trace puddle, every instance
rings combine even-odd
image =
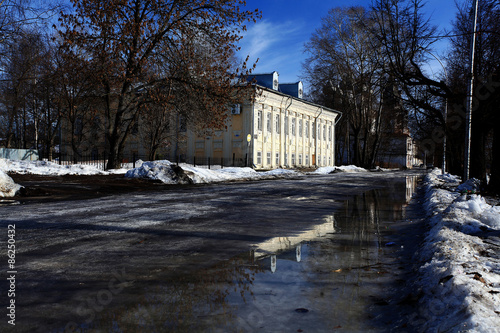
[[[78,326],[83,330],[165,332],[329,332],[339,329],[346,331],[385,331],[375,320],[390,303],[389,296],[398,278],[393,255],[404,245],[390,242],[388,236],[397,231],[392,227],[405,218],[405,209],[416,187],[416,177],[407,177],[391,184],[386,188],[370,191],[346,201],[342,207],[313,228],[290,237],[276,237],[255,245],[249,251],[215,266],[187,274],[180,273],[175,277],[153,282],[149,285],[137,285],[128,291],[129,296],[123,300],[125,305],[97,313],[90,323]]]

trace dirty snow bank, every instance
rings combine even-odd
[[[140,165],[134,169],[129,170],[124,177],[135,178],[146,178],[155,180],[159,180],[167,184],[188,183],[208,183],[238,180],[247,180],[262,179],[283,178],[292,177],[300,175],[297,171],[278,169],[266,172],[258,172],[250,168],[233,168],[231,167],[215,170],[200,168],[185,164],[176,165],[167,160],[162,161],[142,162],[143,161],[136,162]]]
[[[420,303],[422,311],[419,326],[424,331],[449,331],[500,332],[500,207],[490,205],[478,194],[469,194],[470,188],[475,186],[474,180],[459,188],[459,177],[440,174],[440,170],[436,169],[427,175],[425,181],[426,201],[424,205],[429,217],[430,228],[418,257],[424,264],[420,267],[417,285],[422,296]]]
[[[347,165],[349,166],[335,166],[321,167],[314,171],[313,174],[329,174],[339,172],[347,172],[351,173],[358,172],[368,172],[368,170],[363,168],[352,165]]]
[[[15,196],[17,192],[23,187],[19,185],[14,182],[12,178],[7,175],[1,168],[0,170],[0,197],[11,197]]]
[[[0,168],[6,172],[11,172],[21,174],[28,174],[53,176],[72,175],[104,175],[125,173],[128,170],[121,169],[104,171],[94,166],[81,164],[67,165],[59,165],[59,164],[47,161],[34,161],[12,160],[0,158]]]

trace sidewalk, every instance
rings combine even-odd
[[[482,332],[500,332],[500,207],[488,204],[486,199],[475,193],[474,182],[469,182],[459,187],[460,181],[458,177],[449,175],[441,175],[441,171],[436,169],[427,175],[423,184],[426,193],[424,205],[428,218],[428,230],[422,248],[416,256],[419,260],[419,275],[415,286],[419,295],[419,307],[425,313],[420,313],[421,322],[416,325],[426,332],[461,332],[465,331]]]

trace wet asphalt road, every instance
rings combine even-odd
[[[334,329],[385,331],[385,327],[398,319],[382,316],[389,311],[379,308],[390,305],[390,294],[399,288],[408,269],[395,262],[403,251],[395,241],[396,223],[406,219],[405,208],[421,171],[306,176],[296,179],[178,187],[81,200],[48,202],[0,207],[2,244],[8,244],[8,225],[15,225],[15,284],[16,324],[14,331],[5,318],[0,324],[1,332],[113,332],[280,331],[330,331]],[[8,276],[7,253],[5,249],[1,254],[2,276]],[[5,310],[10,298],[3,291],[0,303]],[[2,291],[10,288],[3,277]]]

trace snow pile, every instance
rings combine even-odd
[[[15,196],[17,192],[21,189],[21,186],[15,183],[12,178],[7,175],[1,168],[0,171],[0,197],[11,197]]]
[[[11,160],[0,158],[0,169],[10,172],[21,174],[29,174],[53,176],[72,175],[103,175],[124,173],[127,171],[122,169],[105,171],[91,165],[78,164],[70,165],[59,165],[59,164],[47,161]]]
[[[266,172],[258,172],[250,168],[235,168],[231,167],[215,170],[195,167],[191,165],[185,164],[176,165],[167,160],[162,161],[144,162],[137,168],[129,170],[124,177],[137,178],[143,178],[159,180],[166,184],[201,183],[210,183],[227,181],[265,179],[293,177],[299,175],[296,171],[279,169],[273,170]]]
[[[178,183],[179,177],[177,173],[172,169],[173,164],[166,160],[151,162],[145,162],[139,161],[139,166],[126,172],[125,177],[130,178],[145,178],[149,179],[158,180],[164,183],[169,184],[174,184]]]
[[[419,254],[420,260],[426,263],[419,268],[418,287],[422,296],[420,300],[421,309],[419,326],[425,331],[457,331],[492,332],[500,327],[500,256],[497,251],[500,244],[500,208],[489,205],[484,198],[476,194],[470,195],[459,193],[456,189],[458,185],[458,177],[448,175],[440,176],[437,169],[427,175],[425,182],[426,192],[426,207],[430,220],[430,229],[425,239],[423,247]]]
[[[368,170],[363,168],[352,165],[347,165],[349,166],[338,166],[320,167],[312,173],[317,174],[328,174],[340,172],[347,172],[351,173],[358,172],[367,172]]]
[[[473,178],[466,181],[466,182],[458,186],[456,190],[462,193],[475,193],[479,192],[480,188],[480,180]]]

